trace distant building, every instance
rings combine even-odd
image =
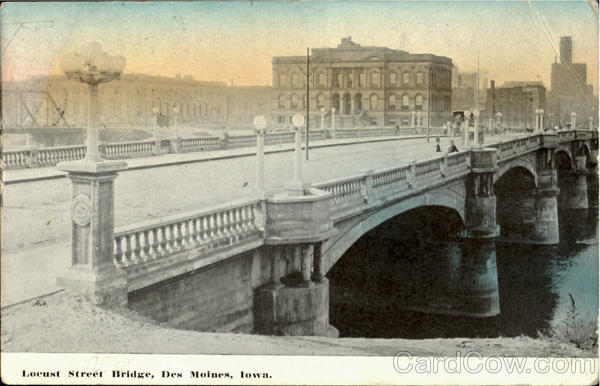
[[[415,54],[383,47],[362,46],[355,43],[349,38],[343,38],[336,48],[312,48],[310,59],[312,75],[309,79],[310,95],[311,125],[320,125],[320,110],[324,109],[328,118],[326,122],[329,127],[331,109],[334,108],[338,127],[348,127],[364,125],[391,125],[410,126],[420,118],[422,125],[426,125],[427,111],[430,110],[431,125],[438,126],[451,118],[451,82],[452,60],[446,57],[429,54]],[[272,118],[279,124],[288,125],[292,115],[306,110],[306,56],[273,57],[273,107]]]
[[[157,120],[157,115],[163,117],[162,121],[173,121],[175,106],[180,110],[176,121],[185,125],[216,124],[226,126],[237,126],[252,127],[252,120],[257,113],[268,114],[270,110],[272,90],[271,86],[234,86],[228,87],[225,83],[194,80],[191,76],[162,77],[137,74],[123,74],[120,79],[99,86],[100,122],[107,127],[153,127]],[[65,125],[72,126],[84,126],[87,120],[88,91],[86,85],[60,75],[30,79],[25,81],[3,83],[3,121],[6,126],[19,127]],[[57,121],[57,117],[62,116],[65,120]],[[25,103],[21,103],[21,96]]]
[[[492,110],[492,102],[493,104],[493,112],[502,114],[502,120],[506,125],[514,127],[528,127],[535,128],[536,117],[535,112],[536,109],[546,109],[546,90],[541,82],[530,82],[510,81],[505,83],[500,87],[495,87],[492,97],[492,89],[487,89],[487,95],[485,109],[488,116]]]
[[[483,110],[486,100],[487,75],[480,74],[478,82],[476,72],[468,73],[464,72],[460,72],[456,69],[454,77],[454,83],[452,89],[452,111],[464,111],[474,109],[477,107],[477,103],[478,101],[480,110]],[[477,90],[478,83],[479,83],[479,94]]]
[[[547,114],[553,125],[566,124],[570,121],[571,112],[575,112],[577,116],[578,127],[587,127],[589,117],[593,117],[597,123],[597,102],[593,92],[593,87],[587,84],[587,67],[585,63],[572,63],[572,56],[573,50],[571,37],[560,37],[560,63],[556,62],[552,64],[551,75],[551,89],[549,95],[549,110]]]

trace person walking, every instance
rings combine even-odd
[[[436,141],[435,139],[436,145],[436,152],[441,152],[440,141],[439,137],[436,137]]]
[[[450,147],[448,149],[448,153],[458,152],[459,151],[454,142],[454,140],[450,140]]]

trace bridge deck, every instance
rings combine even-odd
[[[14,272],[28,272],[35,286],[47,288],[53,285],[57,266],[63,266],[69,259],[70,201],[70,182],[66,178],[5,186],[2,216],[2,295],[3,303],[18,300],[26,295],[14,292],[23,286],[14,282],[28,280],[23,276]],[[254,156],[241,157],[136,170],[123,173],[117,178],[115,185],[115,226],[131,224],[197,209],[245,197],[251,192],[254,186]],[[338,147],[326,147],[311,150],[311,160],[303,163],[305,181],[317,182],[345,177],[362,171],[381,169],[405,164],[414,159],[420,161],[440,154],[435,152],[435,142],[426,143],[423,138],[409,140],[355,144]],[[280,187],[289,180],[292,173],[293,155],[289,152],[266,155],[266,189]],[[448,148],[450,138],[441,138],[441,146],[444,150]],[[486,142],[496,142],[500,137],[488,138]],[[460,149],[461,138],[456,137],[456,143]]]

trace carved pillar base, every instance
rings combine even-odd
[[[329,324],[329,283],[326,278],[318,283],[314,283],[309,287],[299,286],[301,287],[262,288],[257,290],[255,307],[256,313],[255,325],[258,333],[268,335],[305,336],[318,336],[339,337],[339,331]]]
[[[58,284],[71,289],[82,294],[95,304],[106,306],[123,306],[127,304],[127,286],[126,273],[120,270],[113,264],[114,250],[114,200],[113,183],[118,171],[126,168],[125,162],[119,161],[107,161],[91,162],[87,160],[82,161],[62,163],[57,168],[68,172],[73,185],[72,212],[72,250],[71,265],[65,273],[58,278]]]

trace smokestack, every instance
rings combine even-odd
[[[572,40],[570,36],[564,36],[560,38],[560,59],[561,63],[565,64],[569,64],[572,63]]]

